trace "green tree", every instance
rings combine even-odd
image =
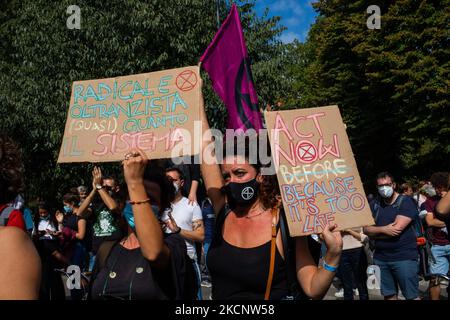
[[[449,32],[448,23],[450,16],[449,1],[428,1],[402,0],[392,3],[388,1],[376,1],[381,9],[381,29],[370,30],[365,23],[369,16],[365,11],[372,1],[321,0],[313,4],[319,14],[305,44],[294,44],[289,50],[290,60],[295,62],[287,68],[287,74],[294,90],[288,94],[288,107],[311,107],[334,104],[339,104],[363,181],[370,184],[377,171],[389,170],[404,180],[415,176],[426,178],[436,169],[447,170],[450,148],[448,103],[449,99]]]

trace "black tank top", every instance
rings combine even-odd
[[[207,266],[211,276],[212,286],[212,298],[217,300],[232,299],[234,300],[239,299],[263,300],[266,288],[270,264],[270,251],[271,241],[253,248],[240,248],[227,243],[223,238],[222,231],[222,227],[229,210],[226,206],[218,215],[215,236],[208,251],[207,260]],[[285,262],[277,248],[276,253],[273,279],[270,297],[271,300],[279,300],[289,294]]]

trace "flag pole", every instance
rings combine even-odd
[[[217,25],[218,30],[220,27],[220,22],[219,7],[220,0],[216,0],[216,9]]]

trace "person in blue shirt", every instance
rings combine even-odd
[[[374,263],[380,268],[381,276],[381,292],[386,300],[396,300],[398,297],[398,287],[400,287],[402,293],[407,300],[419,299],[418,256],[418,251],[414,223],[418,216],[418,210],[411,197],[401,195],[395,191],[396,185],[393,176],[387,172],[383,172],[377,175],[376,182],[379,195],[378,199],[373,200],[370,204],[376,225],[364,228],[364,233],[375,240]]]

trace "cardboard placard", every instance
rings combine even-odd
[[[264,112],[271,145],[272,155],[276,170],[284,208],[286,215],[291,236],[299,236],[322,232],[325,225],[337,223],[339,230],[375,224],[370,209],[360,178],[345,128],[337,105],[324,107],[270,112]]]
[[[138,147],[144,151],[150,159],[171,157],[173,149],[179,151],[178,155],[190,155],[198,153],[198,146],[193,141],[195,126],[201,127],[196,121],[200,119],[199,106],[201,91],[199,69],[196,65],[188,67],[134,75],[112,78],[73,82],[69,109],[62,143],[57,163],[72,162],[100,162],[119,161],[124,159],[124,155],[132,148]]]

